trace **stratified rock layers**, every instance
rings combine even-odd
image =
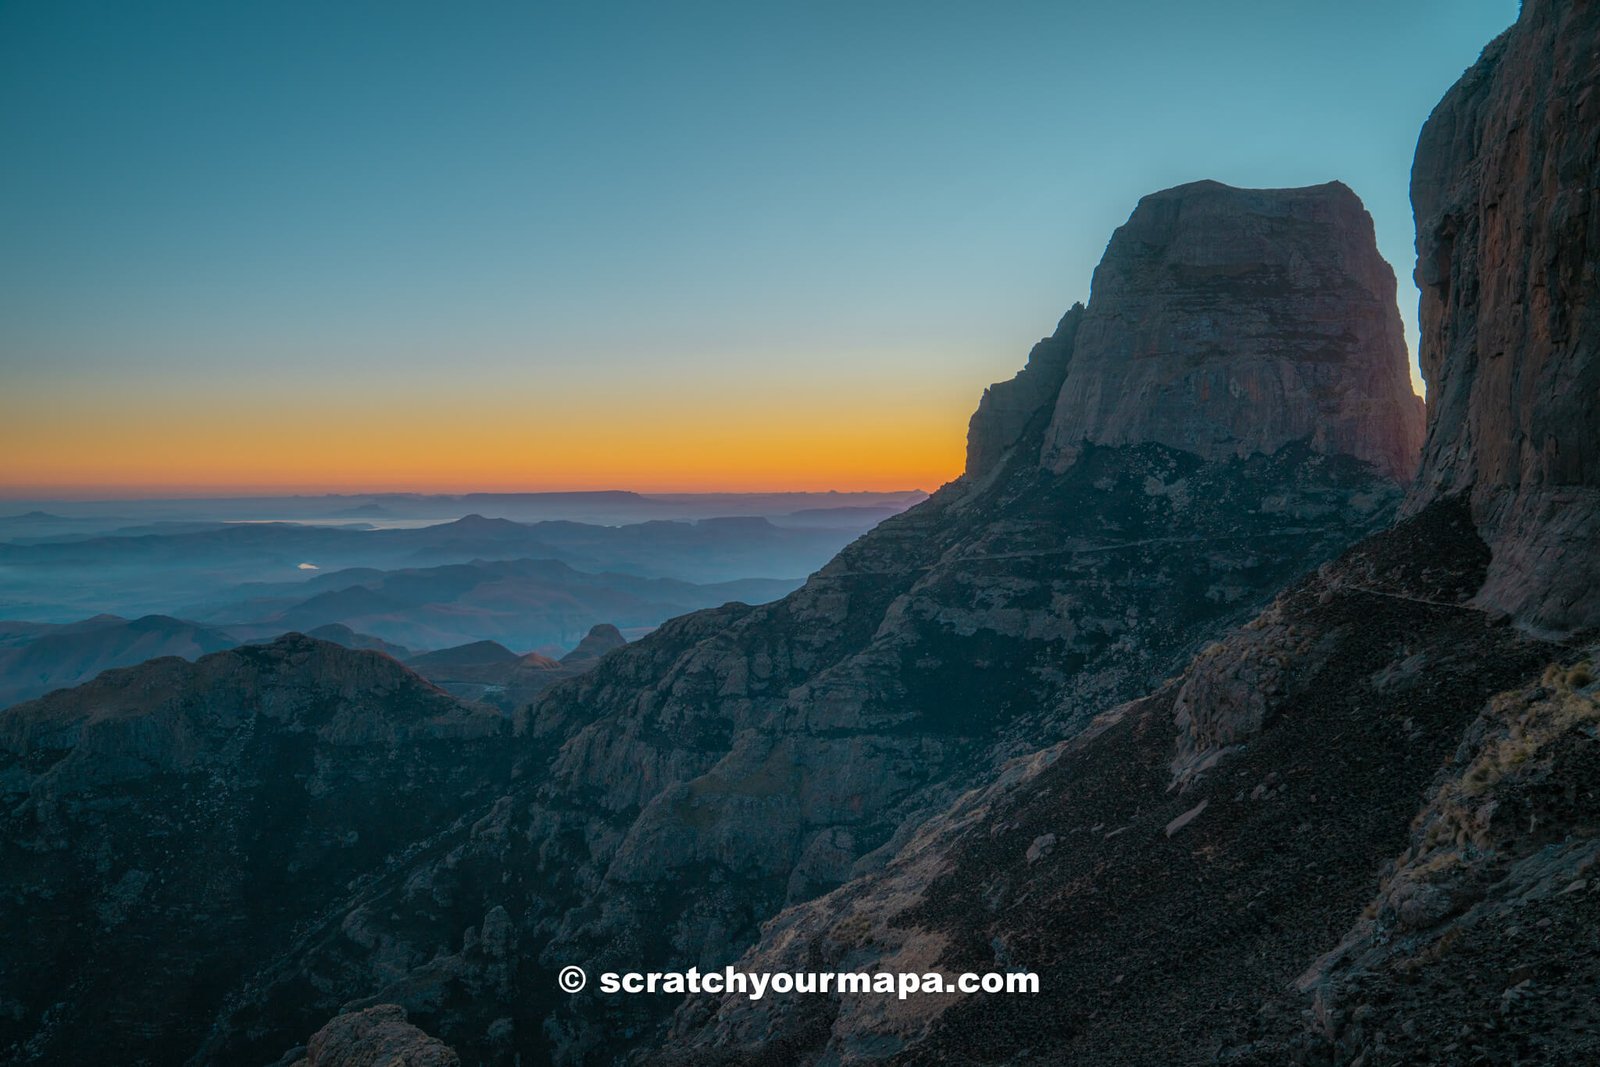
[[[1206,180],[1148,195],[1113,237],[1099,267],[1045,440],[1042,461],[1058,472],[1076,460],[1085,441],[1106,445],[1161,443],[1212,459],[1275,452],[1291,441],[1307,440],[1315,451],[1359,457],[1401,483],[1413,477],[1422,435],[1422,411],[1410,387],[1393,272],[1375,250],[1372,221],[1353,192],[1339,182],[1298,189],[1239,189]]]
[[[1600,625],[1600,218],[1600,5],[1561,0],[1527,4],[1516,26],[1492,44],[1438,105],[1421,133],[1410,190],[1418,224],[1416,277],[1421,290],[1422,371],[1428,382],[1429,430],[1414,508],[1445,495],[1470,491],[1474,517],[1495,555],[1480,599],[1539,628],[1564,631]]]

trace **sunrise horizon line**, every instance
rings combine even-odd
[[[885,495],[927,493],[935,491],[919,485],[903,485],[885,488],[865,487],[727,486],[642,486],[623,484],[516,488],[496,487],[354,488],[342,487],[250,485],[242,486],[154,486],[124,487],[112,486],[0,487],[0,503],[90,502],[175,499],[192,500],[219,500],[261,497],[312,498],[520,496],[541,495],[595,495],[625,493],[639,496],[790,495]]]

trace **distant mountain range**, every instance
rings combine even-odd
[[[372,494],[72,501],[52,500],[0,502],[0,542],[35,537],[101,535],[129,527],[167,523],[286,521],[308,523],[363,521],[374,523],[438,524],[471,513],[528,522],[562,520],[593,524],[622,525],[654,520],[694,521],[719,516],[759,516],[785,526],[791,514],[834,509],[900,511],[926,498],[926,492],[913,490],[888,492],[812,492],[647,494],[626,491],[436,494]]]
[[[285,523],[184,524],[121,534],[0,543],[0,616],[63,623],[101,612],[191,614],[196,604],[221,606],[219,590],[242,583],[303,581],[316,573],[353,568],[412,568],[478,561],[553,560],[588,573],[606,572],[695,583],[718,583],[753,578],[799,580],[882,517],[879,509],[807,516],[798,526],[779,526],[762,517],[732,517],[605,526],[555,520],[529,524],[475,514],[437,525],[377,529]],[[575,626],[574,640],[588,626]]]
[[[734,601],[762,603],[779,598],[800,584],[795,580],[754,579],[705,584],[613,573],[587,574],[557,561],[525,559],[457,564],[389,571],[358,569],[322,574],[302,583],[241,588],[241,599],[210,606],[197,605],[185,613],[247,640],[337,624],[413,649],[436,649],[489,639],[517,648],[571,647],[598,623],[609,623],[638,634],[677,614]]]
[[[490,704],[510,713],[526,706],[535,696],[556,683],[574,677],[594,667],[606,653],[628,643],[615,626],[598,623],[573,650],[557,660],[536,652],[519,655],[495,641],[480,641],[410,657],[405,665],[458,698]]]
[[[589,656],[610,632],[622,643],[618,627],[639,636],[677,614],[737,601],[755,604],[776,600],[800,584],[796,581],[756,579],[702,585],[669,579],[584,573],[550,560],[511,560],[392,571],[357,569],[317,575],[307,581],[242,587],[238,599],[188,613],[189,619],[154,614],[130,620],[109,613],[71,624],[0,622],[0,707],[90,680],[102,671],[168,655],[186,659],[295,631],[353,648],[374,649],[414,664],[425,677],[465,685],[453,691],[477,699],[490,684],[507,708],[570,672],[525,677],[499,668],[487,675],[453,675],[432,670],[451,661],[444,651],[417,658],[416,650],[499,649],[526,672],[539,666],[502,645],[529,650],[574,648]]]
[[[235,637],[218,629],[156,614],[132,620],[104,614],[77,623],[62,625],[0,622],[0,707],[36,697],[59,688],[77,685],[109,669],[129,666],[159,657],[175,656],[190,660],[240,644]]]

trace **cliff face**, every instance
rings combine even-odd
[[[1600,1019],[1591,992],[1600,972],[1600,778],[1598,649],[1581,638],[1527,632],[1591,625],[1595,618],[1595,249],[1600,3],[1526,0],[1518,22],[1448,94],[1422,134],[1414,177],[1430,420],[1425,463],[1406,518],[1286,588],[1261,614],[1206,648],[1166,685],[1106,711],[1076,737],[1027,755],[923,824],[885,866],[773,918],[740,966],[752,970],[1035,971],[1038,996],[923,997],[892,1005],[868,997],[694,998],[682,1005],[652,1064],[1206,1063],[1311,1065],[1600,1062]],[[1069,394],[1092,340],[1092,300],[1067,369],[1062,405],[1090,421],[1108,405]],[[1506,610],[1533,626],[1507,626]]]
[[[1340,183],[1285,190],[1236,189],[1208,180],[1148,195],[1113,237],[1098,268],[1044,443],[1042,462],[1059,472],[1076,460],[1085,441],[1111,445],[1157,442],[1212,458],[1275,452],[1291,441],[1306,440],[1316,452],[1357,456],[1401,483],[1413,478],[1422,435],[1422,411],[1410,388],[1393,272],[1376,252],[1372,223],[1356,195]]]
[[[1416,278],[1421,289],[1422,369],[1428,383],[1429,430],[1414,508],[1451,493],[1470,492],[1474,516],[1495,554],[1481,600],[1542,629],[1565,631],[1600,624],[1600,235],[1600,10],[1589,0],[1527,3],[1515,28],[1493,43],[1436,108],[1421,134],[1412,177],[1412,199],[1418,224]]]
[[[202,1055],[218,1061],[267,1060],[348,1004],[393,1002],[472,1061],[520,1052],[525,1061],[605,1062],[645,1043],[673,1004],[658,998],[560,994],[550,975],[575,960],[595,971],[717,967],[737,957],[781,907],[813,899],[890,861],[921,824],[1009,756],[1078,732],[1094,712],[1157,686],[1205,640],[1252,613],[1272,591],[1387,522],[1402,493],[1388,469],[1371,464],[1360,441],[1254,431],[1257,419],[1311,426],[1321,408],[1305,391],[1278,398],[1307,412],[1268,411],[1247,391],[1220,391],[1210,411],[1270,451],[1188,438],[1193,421],[1155,432],[1161,418],[1189,418],[1152,383],[1147,398],[1160,407],[1147,439],[1078,446],[1074,463],[1052,471],[1038,460],[1090,311],[1071,310],[1017,378],[991,390],[973,421],[970,475],[858,540],[786,599],[756,608],[736,604],[676,619],[641,641],[609,653],[588,676],[550,690],[519,719],[524,768],[475,824],[372,891],[347,898],[220,1015]],[[1256,293],[1257,332],[1248,343],[1266,366],[1268,321],[1285,331],[1276,350],[1283,380],[1313,380],[1321,350],[1296,343],[1295,304],[1272,311],[1274,294],[1299,302],[1298,290]],[[1247,195],[1243,226],[1259,211],[1269,256],[1275,219],[1308,194],[1270,191]],[[1354,255],[1324,226],[1295,238],[1300,259],[1326,265]],[[1331,332],[1341,294],[1352,324],[1368,316],[1372,294],[1347,285],[1318,304]],[[1373,358],[1389,359],[1397,410],[1409,403],[1403,350],[1390,346]],[[1187,278],[1197,307],[1214,291],[1203,275],[1160,281],[1178,303]]]
[[[997,467],[1006,453],[1022,439],[1030,423],[1040,411],[1048,410],[1060,392],[1084,310],[1083,304],[1075,304],[1062,318],[1053,334],[1035,345],[1024,368],[1010,380],[994,384],[986,389],[969,423],[967,457],[965,473],[970,480],[982,479]]]

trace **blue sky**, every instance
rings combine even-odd
[[[1108,237],[1144,193],[1201,177],[1263,187],[1345,180],[1374,213],[1381,249],[1401,277],[1400,307],[1415,338],[1407,177],[1418,128],[1444,90],[1516,14],[1515,0],[1385,2],[857,3],[89,3],[13,1],[0,9],[0,372],[7,381],[0,417],[32,412],[21,446],[64,454],[65,436],[121,406],[149,412],[154,434],[189,407],[270,406],[293,430],[302,399],[328,411],[395,412],[394,434],[434,405],[447,420],[519,410],[566,432],[664,404],[692,423],[729,406],[815,412],[819,427],[880,412],[889,430],[912,408],[954,412],[956,436],[984,383],[1009,376],[1087,284]],[[578,460],[552,440],[527,440],[554,467]],[[840,389],[874,401],[847,410],[828,407]]]

